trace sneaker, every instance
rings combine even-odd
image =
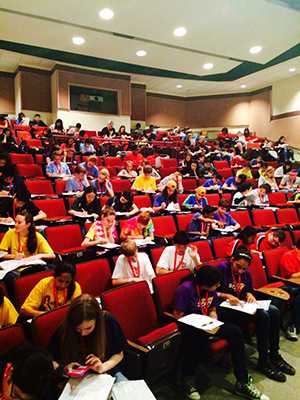
[[[269,361],[269,360],[263,363],[259,363],[258,362],[257,369],[267,377],[270,379],[280,382],[285,382],[287,378],[286,377],[282,371],[278,369]]]
[[[296,373],[296,369],[286,362],[280,354],[276,354],[276,355],[270,357],[271,359],[272,364],[280,371],[288,375],[295,375]]]
[[[200,400],[201,398],[200,394],[195,386],[191,383],[186,383],[185,386],[185,393],[187,398],[193,400]]]
[[[294,325],[290,325],[292,326],[288,326],[285,333],[287,339],[291,341],[298,341],[298,338],[296,328]]]
[[[235,386],[235,394],[251,400],[270,400],[270,398],[266,395],[259,391],[249,379],[247,383],[243,383],[237,382]]]

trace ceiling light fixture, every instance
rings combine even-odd
[[[136,52],[136,55],[139,57],[143,57],[147,55],[147,52],[144,50],[140,50]]]
[[[212,63],[206,63],[202,65],[203,69],[209,70],[213,68],[214,66],[214,64]]]
[[[290,68],[289,67],[289,72],[295,72],[296,70],[296,68],[294,67]]]
[[[174,33],[174,35],[178,37],[182,37],[186,35],[187,31],[188,30],[184,27],[179,27],[175,29],[173,33]]]
[[[102,19],[106,20],[109,20],[113,18],[114,17],[114,13],[113,10],[112,10],[108,8],[106,8],[102,9],[99,13],[99,15]]]
[[[72,39],[73,44],[78,45],[83,45],[85,43],[85,39],[83,37],[79,36],[74,36]]]
[[[183,87],[181,84],[177,84],[176,87],[177,88],[179,89]]]
[[[247,86],[248,85],[242,84],[240,87],[240,88],[245,89]]]
[[[249,52],[252,54],[257,54],[261,52],[262,50],[262,46],[261,46],[257,45],[259,46],[254,46],[249,49]]]

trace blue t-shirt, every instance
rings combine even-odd
[[[228,186],[236,186],[236,183],[235,178],[236,177],[232,176],[226,179],[224,184],[226,184]]]
[[[237,224],[237,220],[236,222],[232,217],[229,212],[227,212],[223,215],[221,216],[218,211],[215,211],[214,214],[214,218],[215,220],[223,222],[225,226],[233,226]]]
[[[203,187],[212,187],[216,185],[216,184],[213,179],[208,179],[204,182]],[[218,181],[217,184],[220,189],[222,186],[222,182],[220,181]]]
[[[163,193],[159,193],[161,194],[158,194],[154,197],[153,204],[154,207],[160,207],[162,203],[164,203],[168,206],[171,201],[170,200],[167,196],[166,198]],[[174,202],[177,203],[177,202],[178,201]]]
[[[198,200],[195,194],[192,194],[188,196],[183,203],[183,206],[187,208],[189,208],[198,207],[202,209],[203,208],[208,204],[206,197],[203,197],[199,199]]]

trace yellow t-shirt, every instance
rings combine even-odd
[[[154,192],[157,190],[156,181],[154,177],[148,177],[146,178],[142,175],[141,175],[137,177],[134,182],[132,188],[138,191],[147,192],[149,191]]]
[[[72,300],[81,295],[81,288],[79,284],[75,281],[75,290],[71,299],[65,303],[64,300],[64,291],[57,291],[57,296],[58,304],[56,304],[54,290],[55,277],[48,277],[41,280],[31,291],[29,295],[22,306],[22,310],[26,312],[30,308],[32,308],[41,311],[50,311],[56,308],[65,304],[69,304]]]
[[[54,253],[52,249],[45,238],[38,232],[36,232],[37,238],[37,246],[36,251],[32,254],[29,253],[26,245],[27,239],[26,237],[20,237],[20,243],[19,240],[19,235],[15,231],[15,229],[9,229],[5,234],[0,244],[0,249],[6,251],[7,251],[11,254],[15,254],[19,252],[23,252],[26,257],[37,254],[52,254]]]
[[[2,327],[15,324],[17,320],[19,315],[17,311],[15,309],[13,305],[8,298],[4,296],[2,305],[0,307],[0,327]]]
[[[246,176],[248,180],[249,179],[252,179],[253,177],[253,176],[250,169],[246,168],[243,168],[241,169],[236,172],[236,176],[238,176],[242,174]]]

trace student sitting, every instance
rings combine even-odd
[[[96,179],[98,178],[99,174],[99,170],[96,164],[97,164],[97,157],[94,155],[92,155],[88,157],[87,161],[81,163],[81,164],[78,165],[86,170],[87,179],[91,180]]]
[[[197,270],[196,275],[180,284],[175,293],[173,316],[178,319],[186,315],[194,313],[210,317],[214,319],[218,319],[217,308],[219,304],[219,299],[216,290],[220,284],[221,280],[221,273],[217,268],[210,266],[204,266]],[[252,377],[249,376],[246,363],[245,345],[242,332],[237,325],[226,322],[218,328],[217,337],[224,339],[228,342],[236,380],[235,393],[253,400],[265,400],[269,399],[254,386]],[[200,395],[195,388],[193,376],[200,358],[205,348],[207,348],[209,335],[202,334],[197,330],[188,329],[184,332],[183,353],[183,373],[186,378],[186,392],[188,397],[192,399],[200,399]]]
[[[55,309],[66,304],[68,304],[75,298],[81,295],[81,289],[79,284],[75,281],[76,269],[74,265],[68,263],[58,262],[55,267],[53,276],[47,277],[39,281],[31,291],[21,308],[21,313],[30,317],[35,317],[44,313]]]
[[[84,189],[89,186],[89,183],[86,176],[86,171],[83,167],[77,166],[76,166],[74,170],[73,175],[67,182],[65,190],[67,192],[75,192],[75,193],[79,192],[83,192]]]
[[[10,325],[14,325],[17,321],[19,315],[15,308],[8,298],[5,296],[3,291],[1,287],[0,288],[0,328],[2,328]]]
[[[247,248],[250,251],[255,251],[256,247],[256,237],[258,230],[251,226],[245,226],[238,235],[236,239],[234,239],[230,242],[228,244],[227,256],[231,257],[238,247],[242,246]]]
[[[132,181],[136,178],[138,174],[137,173],[134,169],[134,166],[133,161],[129,160],[127,160],[125,164],[125,168],[121,169],[122,170],[118,173],[118,177],[128,179]]]
[[[259,188],[252,190],[251,195],[254,196],[254,205],[262,207],[269,207],[269,199],[268,195],[271,191],[271,188],[269,184],[262,184]]]
[[[0,398],[4,400],[27,399],[49,400],[51,398],[50,389],[54,371],[53,362],[49,354],[45,351],[28,344],[25,344],[12,349],[6,357],[2,357],[3,365],[3,369],[0,376],[1,381]]]
[[[77,217],[83,217],[92,215],[96,218],[98,218],[100,213],[101,207],[100,202],[97,196],[96,192],[94,188],[88,185],[84,190],[82,195],[76,198],[68,213],[76,218]]]
[[[190,165],[191,166],[184,167],[181,172],[183,177],[195,178],[198,179],[201,177],[201,169],[200,169],[198,164],[196,161],[192,161]]]
[[[279,353],[280,325],[280,311],[274,305],[270,305],[268,311],[258,309],[252,318],[248,314],[240,313],[221,307],[218,311],[221,320],[231,322],[236,324],[250,321],[254,319],[256,328],[257,348],[259,356],[258,361],[258,369],[269,378],[281,382],[285,382],[286,378],[285,374],[291,375],[295,375],[295,369],[286,362]],[[234,305],[238,305],[242,299],[249,303],[255,303],[256,299],[253,294],[252,278],[250,274],[247,270],[251,262],[252,258],[250,252],[244,247],[239,247],[229,261],[225,261],[219,264],[217,268],[221,273],[221,284],[218,290],[220,298],[225,300]]]
[[[43,121],[41,119],[41,115],[39,114],[35,114],[32,120],[30,120],[29,125],[30,126],[32,127],[37,126],[41,127],[45,127],[48,125]]]
[[[118,193],[112,198],[108,200],[107,205],[108,205],[113,208],[116,212],[117,213],[127,217],[133,216],[139,212],[138,208],[134,202],[134,197],[132,193],[128,191],[123,191],[125,192]]]
[[[182,269],[190,269],[188,270],[193,271],[202,265],[196,246],[189,244],[190,242],[188,235],[185,231],[178,231],[174,236],[174,246],[167,246],[163,251],[158,262],[156,267],[156,271],[157,275],[161,275]]]
[[[238,222],[234,220],[228,211],[230,207],[229,201],[225,199],[221,199],[218,205],[218,209],[215,211],[213,216],[215,221],[219,221],[223,224],[224,228],[229,227],[231,227],[231,231],[235,231],[239,229],[240,229],[240,225]]]
[[[159,191],[163,191],[163,190],[169,181],[172,180],[176,182],[177,188],[178,193],[183,193],[184,191],[183,185],[182,182],[182,176],[180,172],[178,171],[175,172],[163,178],[158,185],[158,189]]]
[[[214,219],[214,212],[216,211],[216,207],[206,206],[201,211],[194,214],[192,219],[188,227],[188,234],[206,237],[210,235],[212,230],[216,227],[223,227],[223,223]]]
[[[53,153],[52,157],[53,161],[48,164],[46,168],[46,173],[49,177],[54,176],[54,177],[59,176],[59,177],[70,176],[71,174],[70,170],[67,164],[66,163],[61,161],[63,156],[62,155],[59,151],[57,151]]]
[[[190,194],[184,201],[182,205],[185,208],[198,210],[196,209],[202,210],[206,205],[207,207],[208,203],[206,196],[206,189],[201,186],[195,189],[195,194]]]
[[[93,144],[91,139],[90,138],[86,138],[84,142],[85,143],[80,143],[79,148],[80,153],[83,154],[87,155],[90,154],[95,154],[96,152],[96,151]]]
[[[254,196],[252,193],[252,185],[246,182],[238,186],[238,192],[235,193],[232,200],[232,206],[239,207],[246,207],[254,205],[255,201]]]
[[[208,179],[203,183],[203,187],[207,188],[206,189],[206,190],[213,191],[211,190],[218,191],[222,188],[222,182],[215,176],[211,177],[213,178]]]
[[[5,234],[0,244],[0,249],[9,253],[2,258],[7,259],[15,259],[26,258],[27,260],[34,259],[32,260],[41,259],[49,260],[55,258],[55,255],[47,241],[40,233],[36,231],[32,215],[25,211],[21,211],[16,215],[15,222],[15,228],[8,230]]]
[[[177,185],[175,181],[171,180],[166,184],[166,185],[162,192],[158,194],[154,197],[153,204],[153,209],[155,213],[159,213],[158,212],[167,210],[168,211],[180,211],[180,206],[178,201],[177,192]]]
[[[112,185],[110,181],[110,175],[108,170],[104,168],[102,168],[99,173],[99,177],[96,180],[92,181],[92,185],[96,191],[100,196],[106,196],[113,197],[114,193]]]
[[[287,174],[283,176],[279,186],[280,189],[292,190],[296,190],[300,188],[300,177],[297,176],[297,171],[293,170],[294,171],[291,171]]]
[[[47,217],[46,213],[39,209],[31,200],[31,196],[28,190],[17,190],[13,197],[4,197],[2,200],[0,197],[0,223],[2,222],[9,223],[13,223],[15,218],[18,213],[22,211],[26,211],[32,215],[35,222],[39,220],[44,219]]]
[[[137,179],[136,177],[132,186],[132,190],[135,190],[139,192],[148,193],[155,193],[157,189],[156,182],[155,178],[151,176],[152,172],[152,167],[150,166],[147,166],[143,167],[143,174],[138,176]]]
[[[265,171],[263,175],[260,176],[258,182],[258,186],[260,186],[263,184],[269,184],[272,190],[272,191],[277,190],[279,190],[276,180],[274,176],[274,172],[275,172],[274,168],[272,166],[268,166]]]
[[[132,282],[146,281],[152,294],[153,292],[152,280],[155,276],[155,274],[149,258],[146,253],[139,253],[137,246],[135,242],[131,240],[127,240],[121,243],[121,248],[122,254],[118,258],[116,262],[114,270],[112,276],[112,282],[113,286],[116,286]]]
[[[139,215],[131,219],[126,222],[121,231],[120,238],[122,240],[133,239],[143,239],[154,240],[154,226],[152,221],[150,217],[150,213],[146,211],[139,213]]]
[[[260,252],[277,248],[283,244],[285,240],[286,236],[285,232],[282,230],[272,230],[272,229],[267,232],[257,234],[256,245],[256,250],[260,251]]]
[[[89,366],[92,372],[99,374],[109,373],[115,377],[117,381],[121,378],[126,379],[120,372],[119,366],[124,356],[124,352],[126,345],[126,340],[122,331],[118,323],[111,314],[101,309],[96,299],[88,294],[84,294],[72,301],[65,320],[53,336],[50,344],[49,349],[54,358],[65,371],[71,371],[83,365]]]
[[[158,172],[155,168],[151,166],[147,160],[144,160],[142,166],[138,167],[137,170],[139,175],[142,175],[143,173],[143,168],[149,166],[152,168],[151,176],[156,180],[160,180],[161,178],[160,174]]]
[[[236,176],[243,175],[245,175],[247,179],[253,179],[253,176],[251,171],[250,166],[246,166],[240,169],[236,172]]]
[[[81,245],[87,247],[94,246],[98,244],[114,243],[118,241],[118,235],[116,227],[115,218],[115,212],[113,208],[109,207],[104,207],[101,211],[101,219],[93,223],[86,235],[84,240]]]
[[[243,174],[241,174],[237,176],[232,176],[226,179],[222,187],[223,191],[224,190],[236,191],[239,185],[240,185],[245,182],[246,182],[247,177]]]

